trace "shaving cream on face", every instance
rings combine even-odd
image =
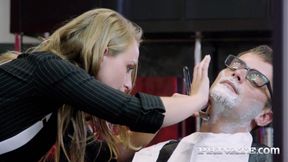
[[[231,109],[241,101],[238,100],[240,100],[238,95],[225,85],[225,83],[221,83],[221,82],[226,80],[231,82],[239,93],[240,89],[238,85],[235,80],[231,77],[225,77],[223,71],[219,74],[221,79],[219,81],[215,86],[214,85],[210,91],[210,96],[214,103],[219,104],[226,108],[227,109]]]
[[[256,99],[254,101],[251,97],[248,102],[243,103],[243,98],[241,97],[242,91],[242,90],[237,82],[233,77],[229,76],[224,76],[223,70],[219,75],[220,79],[211,89],[210,92],[211,102],[213,105],[213,109],[214,117],[217,116],[225,116],[236,119],[238,122],[250,120],[256,117],[261,111],[264,106],[263,104]],[[232,89],[231,91],[231,86],[226,83],[223,83],[223,81],[228,81],[233,85],[235,89],[238,93],[236,94]],[[241,107],[239,107],[240,105],[241,103]],[[230,113],[233,112],[232,114]]]

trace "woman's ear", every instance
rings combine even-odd
[[[255,122],[257,126],[265,126],[271,123],[273,119],[273,113],[271,109],[272,108],[264,108],[261,113],[257,115],[254,119]]]
[[[102,56],[106,56],[110,53],[109,52],[108,48],[105,48],[104,53],[105,54]]]
[[[109,52],[108,48],[105,48],[103,56],[101,59],[101,62],[102,64],[105,58],[106,57],[110,55]]]

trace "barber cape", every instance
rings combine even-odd
[[[168,160],[168,162],[222,162],[248,162],[249,156],[249,152],[251,147],[252,141],[252,137],[249,132],[245,133],[228,134],[222,133],[207,133],[197,132],[183,138],[179,143],[174,151]],[[143,149],[136,153],[133,159],[133,162],[158,162],[163,161],[159,156],[161,149],[165,144],[170,143],[167,141]]]

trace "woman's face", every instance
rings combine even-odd
[[[139,50],[138,45],[136,41],[133,41],[130,45],[125,51],[114,56],[110,54],[109,55],[109,51],[105,53],[102,62],[101,62],[99,71],[97,76],[96,77],[98,80],[105,84],[121,91],[127,93],[132,89],[132,74],[133,70],[135,70],[138,63],[139,54]]]

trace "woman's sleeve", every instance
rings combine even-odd
[[[134,96],[128,95],[120,91],[114,89],[101,83],[84,71],[84,70],[73,65],[69,62],[56,57],[49,57],[49,59],[41,60],[35,73],[37,85],[41,92],[40,93],[48,97],[53,99],[53,101],[65,104],[69,104],[80,110],[91,114],[115,124],[127,125],[131,130],[145,132],[154,133],[161,127],[163,122],[165,109],[161,100],[159,97],[141,93],[139,93]]]

